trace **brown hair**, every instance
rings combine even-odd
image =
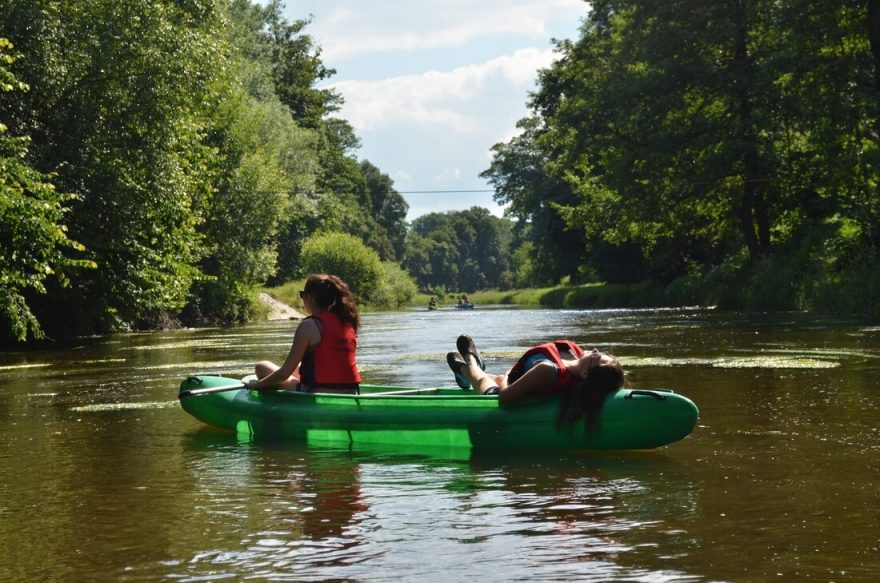
[[[304,288],[304,292],[309,293],[319,308],[336,314],[342,322],[350,324],[357,332],[359,325],[359,319],[357,307],[348,285],[337,276],[325,274],[313,274],[308,276]]]
[[[601,408],[606,397],[611,393],[624,386],[625,381],[623,368],[615,358],[611,363],[598,365],[590,369],[586,378],[575,383],[570,389],[562,393],[557,424],[561,426],[564,422],[570,425],[582,418],[588,431],[594,431],[598,425]]]

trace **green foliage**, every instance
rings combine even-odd
[[[0,121],[0,322],[5,322],[13,339],[20,342],[25,341],[28,337],[43,338],[43,330],[28,301],[28,292],[46,293],[45,281],[53,276],[63,286],[68,285],[68,275],[77,268],[94,267],[94,263],[82,258],[83,246],[69,238],[61,221],[73,196],[57,192],[51,181],[52,177],[45,175],[26,164],[28,139],[9,136],[7,127]],[[0,37],[0,92],[23,91],[28,87],[17,80],[8,67],[14,62],[11,42]],[[0,340],[6,335],[6,330],[0,330]]]
[[[189,324],[241,321],[253,316],[253,289],[274,276],[278,281],[304,274],[299,255],[303,244],[313,233],[341,231],[351,232],[389,259],[402,253],[407,206],[386,175],[351,155],[359,140],[348,122],[328,116],[337,110],[342,99],[331,89],[317,87],[334,73],[321,63],[320,49],[305,31],[308,20],[285,21],[280,1],[263,6],[244,0],[173,3],[162,0],[135,0],[125,3],[9,0],[0,13],[0,26],[21,47],[20,82],[4,67],[0,79],[3,89],[29,85],[36,89],[23,98],[0,95],[0,114],[17,135],[33,135],[33,147],[13,154],[36,172],[34,181],[51,174],[62,196],[41,191],[53,213],[69,203],[70,211],[53,220],[91,250],[97,270],[72,282],[51,280],[44,297],[29,298],[34,311],[24,311],[19,296],[8,308],[21,317],[41,317],[59,334],[154,326],[180,315]],[[11,257],[24,257],[24,249],[13,249]],[[63,247],[62,230],[55,243]],[[61,261],[52,266],[61,275]],[[35,318],[27,326],[36,331]]]
[[[487,290],[474,293],[469,295],[469,300],[476,304],[499,304],[514,305],[541,306],[541,298],[555,288],[549,287],[547,288],[533,288],[502,290]]]
[[[507,212],[519,221],[514,233],[518,240],[533,243],[525,247],[518,245],[520,249],[527,249],[530,267],[525,285],[539,285],[558,281],[563,277],[576,275],[580,267],[589,261],[589,245],[585,244],[583,231],[575,221],[566,221],[566,215],[561,211],[576,202],[575,194],[567,182],[554,174],[548,164],[549,158],[541,145],[541,138],[547,130],[539,117],[533,116],[519,121],[517,127],[523,132],[506,143],[499,143],[492,147],[493,159],[491,166],[480,175],[495,186],[495,201],[508,205]],[[523,265],[525,256],[517,259]],[[519,272],[521,277],[527,272]]]
[[[54,327],[83,331],[130,325],[148,325],[183,306],[191,284],[199,275],[196,264],[204,249],[196,230],[211,193],[208,150],[202,140],[217,81],[221,76],[225,53],[219,38],[220,16],[209,4],[176,5],[156,0],[138,0],[122,3],[12,2],[2,16],[6,29],[22,42],[22,76],[35,90],[17,108],[16,124],[23,130],[39,132],[31,154],[37,167],[57,170],[59,189],[79,195],[65,221],[72,236],[92,251],[98,269],[87,279],[66,288],[53,288],[39,307]]]
[[[396,263],[387,261],[382,263],[383,272],[381,280],[370,298],[371,305],[376,307],[397,309],[409,305],[413,300],[417,291],[416,283],[409,274]]]
[[[411,279],[384,261],[400,261],[422,288],[441,295],[446,290],[498,289],[499,299],[569,307],[711,303],[722,307],[880,313],[875,263],[880,251],[880,14],[876,2],[696,3],[680,0],[605,0],[593,3],[579,39],[559,42],[556,62],[543,72],[518,136],[493,148],[493,164],[484,173],[517,223],[492,217],[485,209],[426,215],[406,230],[407,205],[385,173],[353,155],[360,143],[350,123],[334,116],[342,98],[324,83],[332,76],[303,20],[287,21],[277,0],[262,6],[249,0],[173,2],[162,0],[101,1],[6,0],[0,13],[0,28],[21,56],[13,64],[9,42],[0,42],[0,312],[11,338],[55,335],[158,325],[181,314],[190,322],[236,322],[253,316],[253,290],[268,279],[278,284],[319,270],[341,274],[363,300],[391,307],[412,299]],[[567,285],[513,293],[511,286],[543,286],[564,280]]]
[[[326,273],[338,276],[346,282],[359,302],[370,302],[382,279],[383,271],[381,260],[375,251],[365,246],[361,240],[352,235],[341,233],[331,233],[311,237],[302,247],[302,266],[307,273]]]
[[[298,127],[287,108],[275,99],[261,101],[240,92],[230,94],[222,106],[211,138],[217,149],[225,154],[217,168],[215,182],[217,186],[205,223],[201,229],[210,252],[202,261],[202,270],[207,277],[195,285],[187,312],[187,320],[194,322],[229,322],[246,320],[251,314],[251,293],[254,287],[263,283],[276,273],[278,246],[281,234],[293,217],[302,216],[294,211],[295,206],[291,191],[313,183],[316,167],[313,132]]]
[[[434,285],[435,280],[431,263],[431,254],[434,244],[432,241],[413,232],[409,231],[406,238],[406,252],[403,265],[410,275],[414,278],[421,289],[429,289],[433,292],[437,292],[441,291]]]
[[[754,258],[769,251],[769,225],[774,209],[775,185],[764,180],[778,165],[771,147],[773,131],[783,131],[781,118],[774,117],[773,93],[767,86],[773,64],[760,59],[769,52],[773,37],[761,28],[772,17],[764,13],[769,7],[757,2],[738,12],[720,4],[705,4],[696,9],[688,2],[607,2],[608,12],[595,11],[581,41],[560,46],[564,56],[547,76],[549,92],[535,98],[547,117],[545,140],[565,140],[565,148],[549,165],[572,186],[580,200],[567,219],[611,243],[634,242],[648,252],[666,239],[713,242],[713,238],[739,232]]]
[[[532,258],[535,253],[535,249],[536,245],[531,241],[524,241],[517,247],[511,255],[512,277],[512,286],[515,288],[522,288],[527,287],[537,281],[536,274],[536,267]]]
[[[404,198],[393,187],[393,180],[368,161],[364,160],[360,164],[360,168],[365,180],[365,188],[361,196],[360,206],[368,211],[369,217],[375,226],[371,232],[380,234],[387,242],[369,245],[380,252],[384,259],[400,259],[405,255],[406,225],[405,219],[409,208]],[[383,255],[380,249],[386,246],[390,249]]]
[[[486,291],[473,294],[468,297],[472,302],[480,304],[510,304],[539,306],[548,308],[587,309],[661,307],[675,305],[664,294],[664,287],[648,281],[630,285],[614,284],[601,284],[561,285],[544,288],[532,288],[502,291]]]
[[[320,49],[316,47],[312,38],[302,32],[310,21],[306,19],[288,22],[282,17],[283,3],[278,0],[271,0],[265,8],[261,24],[265,33],[262,37],[264,46],[271,52],[272,71],[276,94],[281,101],[291,112],[294,118],[305,128],[318,129],[326,125],[326,115],[338,109],[342,99],[334,90],[325,88],[319,89],[316,84],[332,76],[336,72],[324,66],[320,58]]]
[[[851,221],[834,218],[813,229],[803,238],[794,238],[791,244],[756,264],[749,263],[746,256],[735,257],[702,275],[685,276],[671,283],[664,292],[671,305],[714,305],[726,309],[765,310],[792,309],[834,314],[861,314],[875,318],[880,312],[880,275],[874,267],[877,253],[859,242],[859,234]]]
[[[405,265],[423,289],[434,289],[442,286],[467,291],[490,287],[509,287],[509,257],[510,235],[509,222],[492,216],[486,209],[474,207],[468,210],[445,213],[432,213],[418,218],[410,225],[413,233],[407,240],[408,249]]]
[[[545,307],[556,308],[597,308],[595,309],[622,307],[636,308],[651,307],[660,307],[668,305],[663,293],[662,287],[655,283],[648,281],[630,285],[616,284],[587,284],[575,286],[561,286],[548,291],[540,296],[540,304]]]
[[[872,304],[870,279],[856,268],[851,256],[874,257],[880,247],[880,75],[880,10],[875,2],[831,4],[815,1],[696,4],[685,0],[608,0],[594,3],[578,39],[557,44],[558,59],[539,75],[539,89],[531,99],[533,115],[520,122],[521,135],[493,148],[493,163],[485,173],[518,221],[518,236],[533,242],[532,267],[552,266],[552,273],[571,276],[573,281],[603,280],[630,283],[645,279],[671,283],[666,292],[682,301],[709,300],[724,306],[769,309],[829,306],[838,289],[856,290],[863,302],[836,301],[836,305]],[[821,261],[808,253],[827,221],[836,217],[848,224],[849,241],[843,246],[844,232],[822,237],[829,245]],[[552,236],[554,219],[577,237],[570,245],[557,245]],[[579,266],[560,270],[557,257],[578,257]],[[533,270],[533,285],[541,280]]]
[[[876,268],[880,255],[875,249],[860,249],[859,253],[849,261],[821,279],[810,279],[803,282],[802,305],[804,309],[832,314],[862,314],[873,319],[880,317],[880,274]]]
[[[369,299],[369,303],[360,305],[360,309],[398,309],[411,304],[417,294],[416,284],[408,274],[397,264],[393,262],[382,262],[381,267],[381,275]],[[305,280],[295,280],[276,287],[268,288],[264,290],[276,299],[303,312],[306,311],[298,292],[304,288]],[[344,276],[343,280],[348,282]]]

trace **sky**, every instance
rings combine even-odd
[[[492,199],[491,185],[478,175],[491,165],[491,146],[516,136],[516,121],[528,115],[528,93],[534,90],[538,70],[549,66],[555,58],[552,39],[575,39],[589,6],[582,0],[287,0],[284,14],[289,21],[313,17],[306,31],[320,48],[323,65],[336,70],[336,74],[321,86],[332,86],[346,101],[338,115],[351,123],[362,144],[355,154],[359,160],[367,159],[390,177],[409,205],[408,221],[424,214],[482,206],[501,217],[502,210]],[[488,192],[440,192],[436,191],[484,191]]]

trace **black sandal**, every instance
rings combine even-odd
[[[485,364],[479,353],[478,353],[472,338],[467,335],[460,335],[457,340],[456,345],[459,352],[465,360],[468,354],[472,355],[475,358],[476,362],[481,370],[485,371]]]
[[[452,371],[453,371],[456,383],[461,389],[470,389],[472,385],[463,371],[467,368],[467,364],[460,359],[458,354],[450,351],[447,355],[447,363]]]

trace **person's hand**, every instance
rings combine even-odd
[[[248,379],[244,384],[248,389],[252,389],[252,390],[257,388],[258,380],[256,379]]]

